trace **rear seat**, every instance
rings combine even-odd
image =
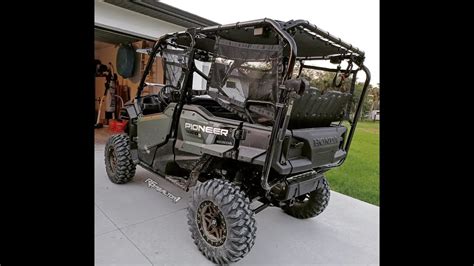
[[[334,121],[338,121],[342,119],[343,112],[347,104],[348,104],[352,97],[351,93],[344,93],[336,91],[329,91],[322,93],[318,88],[311,87],[308,91],[307,89],[300,99],[295,100],[288,128],[292,129],[329,126]]]
[[[330,126],[331,122],[340,121],[342,118],[344,110],[353,96],[349,93],[343,93],[336,91],[329,91],[322,93],[318,88],[311,87],[310,89],[306,90],[302,96],[294,102],[293,108],[288,127],[290,129],[308,128],[317,127],[325,127]],[[273,108],[263,105],[250,105],[248,110],[266,119],[273,119],[274,115]]]

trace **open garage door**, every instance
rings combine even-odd
[[[95,53],[96,65],[99,60],[102,67],[101,71],[96,71],[95,94],[97,124],[108,125],[110,120],[118,118],[120,110],[123,104],[135,97],[139,82],[148,60],[148,55],[144,54],[136,53],[136,49],[140,49],[153,47],[155,40],[148,39],[117,31],[99,27],[95,27]],[[151,75],[148,76],[149,82],[158,83],[163,83],[163,74],[161,60],[155,60]]]

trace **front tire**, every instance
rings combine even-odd
[[[188,209],[188,223],[194,242],[203,255],[213,262],[219,264],[223,264],[240,261],[251,249],[254,245],[256,233],[255,217],[253,212],[250,208],[250,201],[243,191],[238,187],[226,180],[216,179],[212,179],[198,185],[194,190]]]
[[[123,184],[128,182],[132,180],[135,174],[136,166],[133,162],[130,152],[129,141],[129,136],[122,134],[118,135],[114,135],[110,137],[105,147],[105,162],[106,170],[108,177],[113,183],[118,184]]]
[[[296,218],[303,219],[311,218],[315,217],[324,211],[328,204],[330,197],[330,191],[329,184],[324,176],[319,179],[318,184],[316,190],[296,198],[294,203],[292,206],[286,205],[281,208],[288,214]]]

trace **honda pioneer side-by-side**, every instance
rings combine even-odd
[[[193,187],[187,215],[192,238],[200,251],[210,260],[218,264],[238,261],[250,251],[255,242],[256,232],[255,214],[270,206],[280,207],[287,214],[300,219],[312,218],[323,212],[328,204],[330,192],[324,173],[342,164],[347,156],[370,79],[370,72],[364,64],[364,52],[304,20],[277,21],[270,18],[232,24],[190,29],[162,36],[153,47],[142,51],[150,56],[134,99],[124,105],[121,118],[129,120],[124,134],[111,136],[105,148],[105,162],[107,175],[113,183],[123,184],[132,180],[138,165],[186,191]],[[147,77],[155,60],[161,60],[164,74],[164,84],[148,83]],[[320,77],[319,73],[329,73],[333,79],[327,86],[318,87],[313,79]],[[365,73],[365,83],[360,93],[355,93],[356,77],[360,70]]]

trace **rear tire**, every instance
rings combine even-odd
[[[123,184],[128,182],[132,180],[135,174],[136,166],[133,162],[130,152],[129,141],[129,136],[122,134],[118,135],[114,135],[110,137],[105,147],[105,154],[104,152],[106,170],[108,177],[113,183],[118,184]]]
[[[216,264],[225,264],[238,261],[244,257],[251,249],[254,245],[256,233],[256,229],[254,213],[250,208],[250,201],[243,191],[238,187],[226,180],[216,179],[211,179],[195,187],[188,209],[188,221],[194,242],[203,255]]]
[[[319,179],[318,184],[316,190],[295,199],[295,203],[291,207],[287,205],[282,207],[285,213],[296,218],[303,219],[311,218],[315,217],[324,211],[328,204],[330,197],[330,189],[327,181],[324,176]]]

